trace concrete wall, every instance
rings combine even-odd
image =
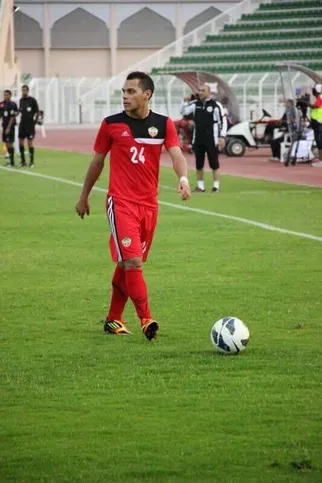
[[[16,60],[15,47],[14,40],[15,42],[14,34],[13,11],[13,0],[6,0],[1,2],[0,7],[0,88],[12,87],[17,81],[19,70],[19,66]]]
[[[226,1],[216,2],[205,0],[198,1],[184,0],[179,1],[171,0],[158,1],[148,0],[143,3],[133,0],[115,2],[98,0],[85,2],[50,0],[46,3],[39,0],[16,0],[15,4],[21,8],[15,15],[15,35],[17,54],[20,60],[22,72],[30,74],[34,77],[47,77],[52,75],[67,76],[108,77],[116,74],[137,61],[141,60],[179,37],[218,15],[226,9],[238,3],[238,1]]]

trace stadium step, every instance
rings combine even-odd
[[[268,14],[268,18],[260,19],[250,17],[246,18],[242,18],[238,20],[237,24],[243,26],[251,26],[255,24],[259,24],[264,27],[266,24],[273,23],[279,24],[284,23],[289,23],[294,22],[292,23],[310,22],[318,19],[319,14],[312,10],[311,13],[307,13],[299,12],[302,13],[298,16],[292,16],[292,18],[287,18],[284,14],[280,14],[276,17],[269,15]]]
[[[305,29],[305,31],[296,29],[285,31],[274,31],[276,32],[268,31],[263,31],[240,33],[239,32],[222,35],[207,35],[204,44],[206,44],[209,42],[218,44],[223,43],[227,43],[247,41],[251,41],[255,42],[262,41],[279,41],[285,39],[290,40],[295,39],[299,39],[304,40],[315,38],[322,36],[322,29],[316,28],[309,29]]]
[[[301,0],[303,1],[285,2],[278,2],[266,3],[260,4],[259,10],[271,11],[272,10],[286,10],[288,11],[301,8],[308,8],[321,7],[322,5],[322,1],[320,0]]]
[[[218,52],[218,47],[220,47],[220,51],[230,51],[236,49],[242,50],[248,48],[256,48],[256,50],[262,49],[267,50],[274,50],[286,47],[293,47],[293,50],[297,50],[298,47],[319,48],[322,44],[322,35],[318,37],[311,39],[304,40],[300,39],[276,39],[268,41],[259,39],[255,44],[253,41],[225,42],[206,42],[199,46],[192,46],[188,48],[186,52],[192,53],[195,52]]]
[[[292,34],[299,38],[304,38],[309,37],[311,32],[313,38],[315,34],[316,35],[321,35],[322,31],[322,24],[321,27],[307,27],[295,28],[293,25],[292,28],[285,29],[287,32],[280,33],[279,27],[277,30],[271,29],[270,30],[264,29],[254,29],[250,32],[248,32],[245,36],[245,32],[240,30],[232,31],[221,31],[221,38],[223,39],[227,37],[231,36],[236,39],[245,37],[248,35],[254,34],[252,38],[256,41],[256,38],[261,36],[267,34],[273,35],[277,37],[283,37],[281,36],[287,37],[289,33],[294,33]]]
[[[264,45],[265,48],[255,48],[255,47],[247,49],[246,46],[240,49],[228,50],[215,51],[209,50],[205,52],[188,52],[183,55],[180,59],[198,59],[196,58],[204,59],[211,56],[211,55],[215,58],[220,58],[229,56],[251,56],[256,54],[260,51],[262,55],[269,55],[265,52],[267,51],[271,54],[272,47],[268,45]],[[287,48],[287,46],[283,46],[278,49],[274,48],[274,53],[278,52],[283,55],[292,55],[295,51],[304,55],[307,53],[311,53],[322,54],[322,42],[319,47],[314,47],[308,48],[308,47],[293,49]]]
[[[288,30],[320,28],[322,28],[322,19],[316,19],[309,20],[305,19],[301,20],[299,19],[296,21],[291,20],[286,22],[285,21],[277,22],[278,21],[270,22],[253,23],[245,24],[240,23],[229,25],[225,25],[224,29],[222,33],[240,32],[242,33],[246,31],[263,31],[282,30],[280,29]]]
[[[271,20],[269,19],[284,18],[290,14],[289,10],[285,11],[277,10],[270,10],[269,12],[258,10],[250,14],[243,14],[240,20],[260,21],[266,19]],[[292,10],[292,18],[302,17],[309,16],[314,16],[318,17],[322,11],[322,4],[321,7],[301,8]]]

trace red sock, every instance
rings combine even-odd
[[[125,270],[117,264],[112,280],[112,294],[109,312],[107,318],[109,320],[122,320],[122,316],[128,297],[127,289],[125,279]]]
[[[131,299],[135,307],[137,314],[140,319],[150,319],[151,315],[148,300],[147,287],[143,275],[141,268],[132,268],[125,271],[125,277],[128,295]]]

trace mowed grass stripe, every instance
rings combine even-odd
[[[220,196],[214,196],[208,192],[212,187],[211,176],[207,173],[205,180],[207,190],[205,194],[193,196],[188,205],[190,207],[237,216],[298,232],[298,231],[322,237],[322,229],[320,221],[320,214],[322,210],[322,190],[318,188],[310,188],[310,194],[303,196],[298,193],[303,191],[307,192],[307,188],[299,186],[227,176],[222,177]],[[38,149],[36,159],[36,172],[48,175],[55,176],[77,182],[82,181],[90,160],[90,156],[57,151]],[[160,177],[160,200],[180,204],[178,195],[175,191],[177,184],[176,177],[172,168],[161,168]],[[109,165],[108,159],[106,165],[98,182],[97,186],[105,189],[107,185]],[[268,193],[255,196],[251,193],[255,190],[264,190]],[[195,179],[195,173],[189,172],[191,184],[194,187]],[[241,230],[241,225],[233,222],[236,230]],[[162,189],[162,186],[173,186],[173,190]],[[245,191],[252,191],[248,196]],[[205,221],[206,217],[200,216]],[[218,219],[213,225],[217,224]]]
[[[40,178],[17,176],[1,171],[2,199],[1,262],[3,267],[1,281],[1,368],[0,388],[2,404],[1,426],[3,441],[0,463],[0,483],[305,483],[321,482],[322,415],[320,410],[321,326],[321,245],[305,239],[286,236],[220,218],[216,219],[161,206],[159,224],[150,258],[145,268],[153,314],[161,324],[160,336],[153,346],[144,340],[131,302],[124,315],[134,335],[126,338],[104,336],[98,321],[105,315],[110,293],[110,280],[114,267],[109,258],[107,242],[108,232],[103,195],[91,199],[92,215],[84,224],[72,211],[79,190],[62,183],[40,182]],[[238,316],[249,325],[252,341],[240,357],[223,357],[215,353],[209,341],[210,328],[217,318],[232,314]],[[284,227],[289,217],[281,204],[281,223]],[[300,227],[304,219],[295,203],[294,208]],[[83,174],[81,165],[72,179],[77,183]],[[63,169],[53,165],[51,174],[62,176]],[[177,195],[162,194],[162,199],[175,202]],[[205,209],[215,206],[197,197]],[[67,161],[65,178],[73,177]]]
[[[175,203],[171,203],[159,200],[159,204],[165,206],[208,216],[218,217],[243,223],[267,230],[286,234],[298,237],[306,238],[312,240],[319,242],[322,242],[322,237],[311,234],[293,231],[267,224],[241,217],[231,215],[190,207],[185,204],[180,205]],[[82,183],[80,183],[63,178],[43,174],[29,171],[15,170],[11,168],[4,167],[0,167],[2,169],[13,173],[33,176],[53,181],[67,184],[79,187],[82,187]],[[97,186],[94,186],[93,190],[106,194],[106,190]]]

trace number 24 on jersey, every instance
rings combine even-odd
[[[137,164],[140,162],[144,164],[145,160],[144,149],[144,147],[138,148],[134,146],[130,148],[131,157],[131,161],[133,164]]]

